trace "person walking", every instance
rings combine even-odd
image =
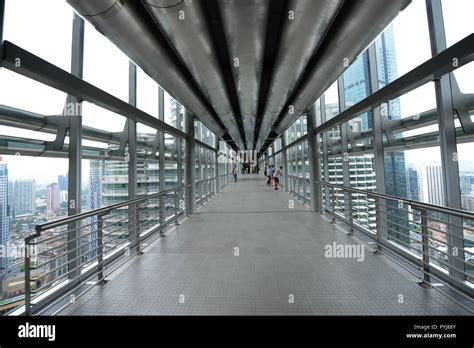
[[[237,182],[237,167],[235,164],[232,171],[232,173],[234,176],[234,182]]]
[[[279,169],[278,168],[274,175],[275,189],[276,190],[280,189],[278,187],[281,179],[282,181],[283,179],[283,175],[284,175],[283,171],[283,167],[281,165]]]
[[[267,186],[271,186],[272,185],[273,175],[273,166],[274,165],[270,164],[267,171],[267,175],[268,179],[267,182]]]

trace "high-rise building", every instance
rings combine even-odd
[[[420,176],[421,182],[421,195],[424,202],[436,205],[444,206],[445,202],[444,190],[442,168],[440,165],[433,165],[429,166],[425,166],[421,167],[421,172]]]
[[[463,210],[472,211],[470,212],[474,211],[474,197],[470,197],[468,196],[466,197],[461,197],[461,205]]]
[[[0,245],[4,246],[8,245],[10,233],[9,226],[9,219],[8,182],[8,171],[7,164],[0,163]],[[4,269],[8,267],[9,262],[8,257],[3,257],[6,255],[0,255],[0,269]],[[0,277],[0,282],[3,278],[3,273]]]
[[[97,209],[101,207],[101,173],[102,173],[100,160],[91,160],[89,168],[89,193],[87,197],[87,202],[86,204],[87,210],[92,210]],[[83,262],[87,262],[89,259],[93,259],[97,253],[97,224],[94,222],[97,222],[97,216],[89,217],[89,228],[87,240],[89,240],[87,244],[89,248],[90,252],[85,254]]]
[[[8,182],[8,193],[9,211],[9,217],[13,217],[14,215],[14,182],[10,180]]]
[[[60,191],[67,191],[68,189],[68,173],[65,174],[67,175],[59,175],[58,178],[58,183]]]
[[[471,190],[474,183],[474,176],[468,175],[460,175],[460,185],[461,195],[469,195],[471,194]]]
[[[344,93],[346,106],[351,106],[370,95],[368,63],[368,55],[366,51],[344,72]],[[380,88],[398,78],[393,26],[391,24],[375,42],[377,62],[377,74]],[[407,187],[405,157],[403,151],[385,152],[384,162],[385,176],[385,192],[390,195],[407,198]],[[398,241],[409,243],[409,229],[407,212],[399,210],[396,206],[392,208],[388,203],[390,217],[388,223],[388,234],[393,236]],[[366,179],[359,172],[354,181],[351,175],[351,187],[375,190],[375,176],[373,169],[372,159],[367,156],[356,156],[357,166],[365,167]],[[381,109],[381,116],[390,119],[400,119],[400,98],[389,101],[389,106]],[[372,127],[372,120],[367,113],[362,115],[350,125],[353,131],[369,131]],[[375,215],[375,211],[369,209],[367,213],[371,218]]]
[[[420,201],[419,186],[419,178],[418,171],[414,168],[407,168],[407,182],[408,188],[407,186],[408,194],[408,199],[415,201]]]
[[[14,205],[13,203],[15,217],[22,216],[34,215],[36,212],[36,185],[35,180],[17,180],[14,184]]]
[[[52,183],[47,186],[46,203],[46,205],[47,211],[54,212],[58,212],[60,209],[60,194],[59,185],[56,183]]]

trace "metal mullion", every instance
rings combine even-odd
[[[81,209],[81,192],[82,182],[81,178],[82,152],[82,108],[75,106],[82,105],[82,101],[69,94],[66,101],[74,106],[73,110],[79,114],[73,115],[68,115],[69,120],[68,175],[68,216],[74,215],[80,213]],[[75,13],[73,19],[71,59],[71,74],[79,78],[83,77],[84,38],[84,21],[79,15]],[[79,235],[80,221],[73,221],[68,225],[68,229],[72,231],[67,236],[68,242],[68,252],[67,256],[68,260],[76,260],[76,256],[78,244],[77,236]],[[72,263],[69,267],[76,269],[80,264],[80,260]],[[71,279],[77,276],[76,272],[72,272],[68,277]],[[69,109],[69,105],[66,105],[65,111]]]
[[[457,148],[454,118],[454,111],[451,84],[451,74],[446,74],[435,81],[435,89],[438,113],[439,133],[442,167],[442,175],[444,191],[447,206],[457,209],[461,209],[460,184],[458,161],[453,159],[457,153]],[[427,0],[426,3],[430,39],[433,57],[438,54],[447,49],[441,0]],[[449,236],[454,247],[448,250],[452,256],[457,256],[457,250],[464,247],[464,243],[458,243],[460,241]],[[463,236],[463,229],[448,226],[446,230],[450,230],[450,235],[454,235]],[[448,219],[451,224],[459,226],[462,225],[462,219],[458,217],[449,216]],[[460,269],[461,265],[455,259],[450,257],[449,259],[453,270]],[[450,276],[458,280],[465,280],[465,275],[450,271]],[[461,269],[465,269],[464,264]]]

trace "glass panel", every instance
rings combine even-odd
[[[23,155],[12,156],[4,155],[0,157],[0,243],[2,250],[0,257],[0,277],[2,284],[0,291],[0,297],[2,301],[0,308],[0,315],[24,303],[24,239],[34,233],[35,225],[54,220],[67,215],[67,206],[68,190],[66,177],[68,168],[68,159],[63,159],[39,157],[31,157]],[[33,271],[33,275],[42,275],[47,271],[45,267],[38,267]]]
[[[368,55],[366,52],[359,56],[353,64],[343,74],[344,84],[345,108],[349,108],[359,102],[370,94],[369,85],[369,78]],[[372,120],[368,112],[351,120],[350,125],[350,129],[354,132],[364,132],[372,129]]]
[[[5,7],[4,32],[3,39],[11,42],[70,73],[71,61],[72,28],[73,14],[73,9],[64,1],[11,0],[7,0]]]
[[[137,108],[153,116],[158,118],[158,103],[159,105],[158,96],[158,88],[159,88],[158,84],[141,69],[137,66]]]
[[[84,80],[126,102],[128,102],[129,92],[128,78],[129,68],[129,59],[117,47],[101,34],[88,22],[85,23],[84,44],[84,70],[83,72]]]
[[[164,94],[164,119],[165,123],[169,124],[172,126],[181,130],[183,129],[183,121],[182,123],[184,113],[184,109],[178,101],[165,91]],[[209,145],[214,145],[213,143]]]
[[[424,0],[413,0],[411,4],[400,13],[395,19],[375,41],[380,88],[389,82],[405,74],[424,62],[431,58],[431,50],[428,26],[427,13]]]
[[[82,119],[83,126],[87,126],[103,130],[110,132],[122,132],[124,129],[126,121],[126,118],[120,115],[91,103],[87,102],[82,102],[82,110],[83,114]]]
[[[60,91],[37,82],[28,78],[15,73],[0,67],[0,104],[6,105],[24,110],[46,115],[62,115],[66,101],[67,95]]]
[[[474,22],[471,15],[474,11],[474,2],[470,0],[442,0],[443,16],[447,45],[448,47],[463,39],[474,32]],[[454,75],[460,88],[462,93],[474,93],[474,85],[473,81],[474,75],[474,64],[472,63],[458,69],[454,73]]]
[[[338,85],[336,80],[326,91],[324,94],[325,104],[326,117],[326,121],[338,115],[339,114],[339,110]]]

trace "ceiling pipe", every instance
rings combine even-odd
[[[305,71],[306,66],[317,49],[341,6],[342,0],[317,1],[311,0],[291,0],[288,7],[279,48],[275,62],[275,69],[272,78],[261,125],[259,131],[256,149],[260,149],[270,132],[272,126],[277,119]]]
[[[335,25],[331,26],[330,32],[326,36],[318,54],[299,84],[295,93],[283,111],[273,128],[276,133],[281,134],[327,90],[331,85],[346,69],[371,43],[412,0],[394,0],[388,1],[372,0],[346,1],[348,7],[343,16],[338,14]],[[290,114],[290,105],[293,112]]]
[[[211,34],[201,2],[194,0],[143,0],[143,3],[163,33],[174,48],[180,59],[191,73],[203,93],[207,97],[218,116],[239,148],[244,149],[241,133],[231,103],[218,58],[215,52]]]
[[[154,24],[151,20],[147,23],[144,19],[149,17],[145,10],[141,13],[136,1],[130,0],[66,0],[74,9],[119,48],[133,61],[161,86],[174,97],[187,109],[191,112],[219,137],[226,133],[226,129],[216,118],[213,111],[207,106],[202,96],[196,92],[197,88],[192,85],[192,79],[186,75],[187,71],[180,65],[165,39],[158,33]]]
[[[253,149],[254,134],[258,109],[260,87],[266,31],[266,26],[268,18],[269,0],[222,0],[218,2],[221,15],[231,63],[236,88],[239,100],[240,109],[242,116],[247,149]]]

